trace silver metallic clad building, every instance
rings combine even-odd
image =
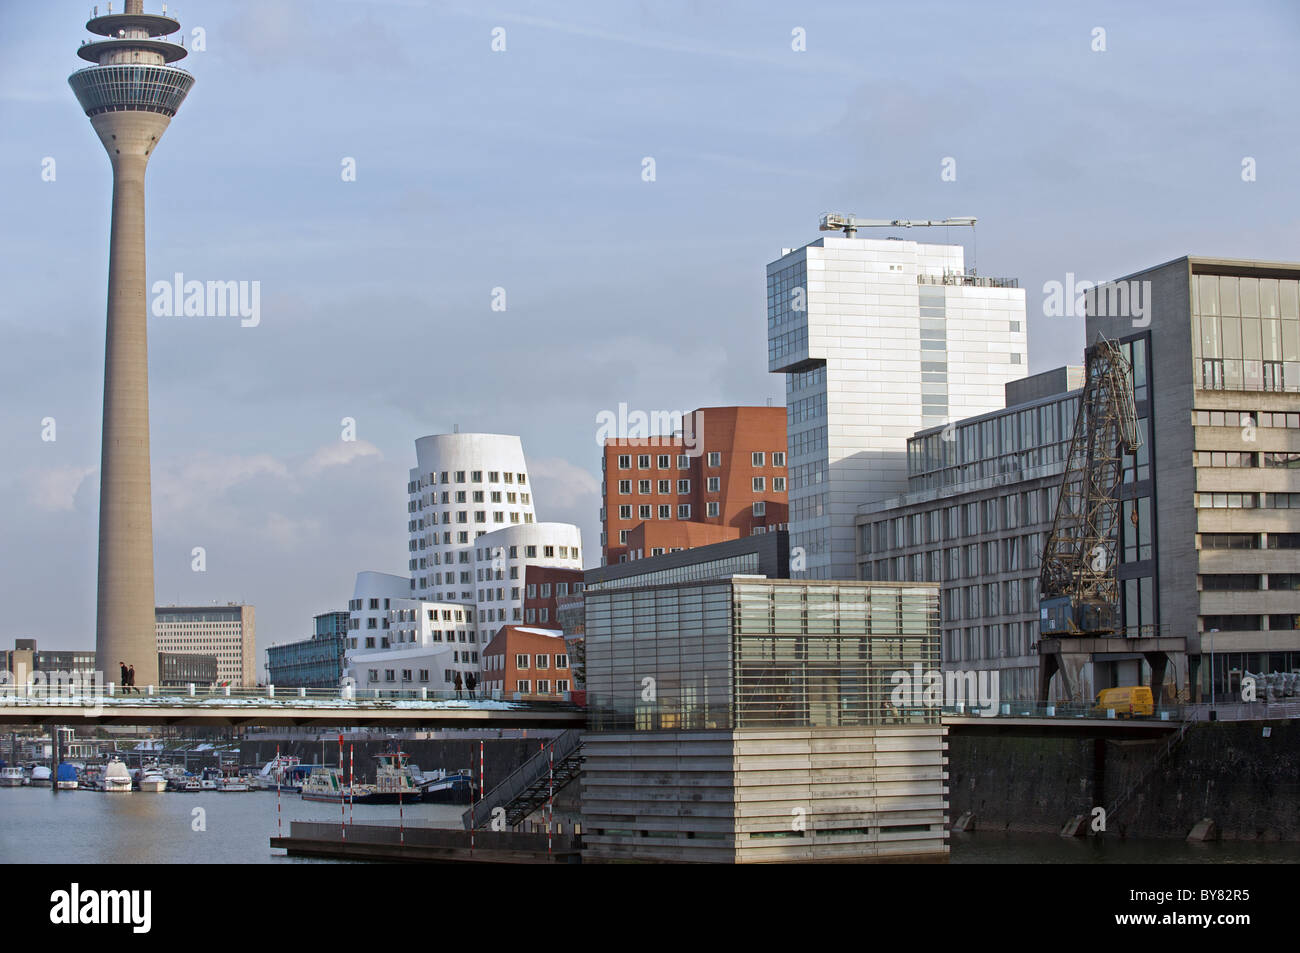
[[[962,247],[908,241],[826,237],[785,253],[767,266],[767,312],[769,371],[786,374],[790,533],[795,577],[851,579],[855,577],[854,515],[860,502],[898,495],[907,489],[905,442],[918,429],[1001,408],[1004,382],[1024,376],[1027,367],[1024,292],[1013,279],[979,277],[966,269]]]

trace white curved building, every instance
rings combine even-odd
[[[346,670],[359,689],[451,689],[455,672],[481,671],[481,651],[503,625],[523,622],[527,566],[577,570],[582,568],[581,530],[569,523],[536,523],[531,485],[520,439],[514,435],[458,433],[426,436],[416,440],[417,467],[411,469],[408,485],[408,578],[387,573],[359,572],[350,604]]]
[[[474,602],[475,597],[473,549],[478,537],[505,527],[535,522],[531,485],[519,436],[475,433],[428,435],[416,440],[417,466],[410,471],[408,502],[409,597],[432,601]]]
[[[502,625],[523,623],[525,568],[530,565],[577,570],[582,570],[581,533],[576,525],[564,523],[547,522],[513,526],[484,535],[477,540],[474,553],[477,615],[481,644],[486,645]]]

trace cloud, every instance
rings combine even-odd
[[[307,459],[301,468],[302,473],[309,476],[317,474],[330,467],[345,466],[362,457],[376,456],[382,459],[382,453],[377,447],[366,441],[340,441],[319,448]]]
[[[38,509],[51,512],[70,511],[74,509],[76,496],[84,480],[91,474],[96,472],[97,468],[67,465],[28,472],[29,489],[28,494],[28,501]]]
[[[590,509],[599,507],[599,480],[588,471],[561,458],[530,458],[528,464],[531,477],[537,489],[535,507],[540,521],[552,521],[553,510],[569,513],[583,508]]]

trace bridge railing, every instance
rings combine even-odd
[[[1127,708],[1104,708],[1089,702],[1071,704],[1049,703],[1040,703],[1036,701],[999,701],[988,707],[971,704],[942,707],[943,717],[1033,718],[1080,719],[1128,719],[1148,721],[1182,721],[1189,717],[1186,706],[1178,705],[1157,706],[1152,714],[1131,713]]]
[[[104,706],[194,705],[246,705],[300,707],[398,707],[428,704],[474,707],[485,705],[518,708],[575,708],[570,692],[548,699],[499,690],[486,691],[476,690],[472,699],[467,689],[462,691],[421,688],[392,689],[348,688],[289,688],[268,685],[249,688],[222,686],[142,686],[128,690],[116,685],[91,685],[73,680],[65,683],[32,682],[0,684],[0,705],[84,704],[92,702]]]

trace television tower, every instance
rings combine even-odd
[[[108,154],[114,172],[108,282],[98,568],[96,667],[106,681],[119,682],[119,662],[135,666],[137,686],[158,685],[151,495],[148,392],[144,177],[148,159],[195,80],[187,71],[168,65],[187,55],[184,46],[164,39],[180,30],[180,23],[166,15],[144,14],[142,0],[125,0],[125,12],[100,16],[97,9],[85,28],[102,39],[83,42],[77,54],[95,65],[73,72],[68,81]]]

